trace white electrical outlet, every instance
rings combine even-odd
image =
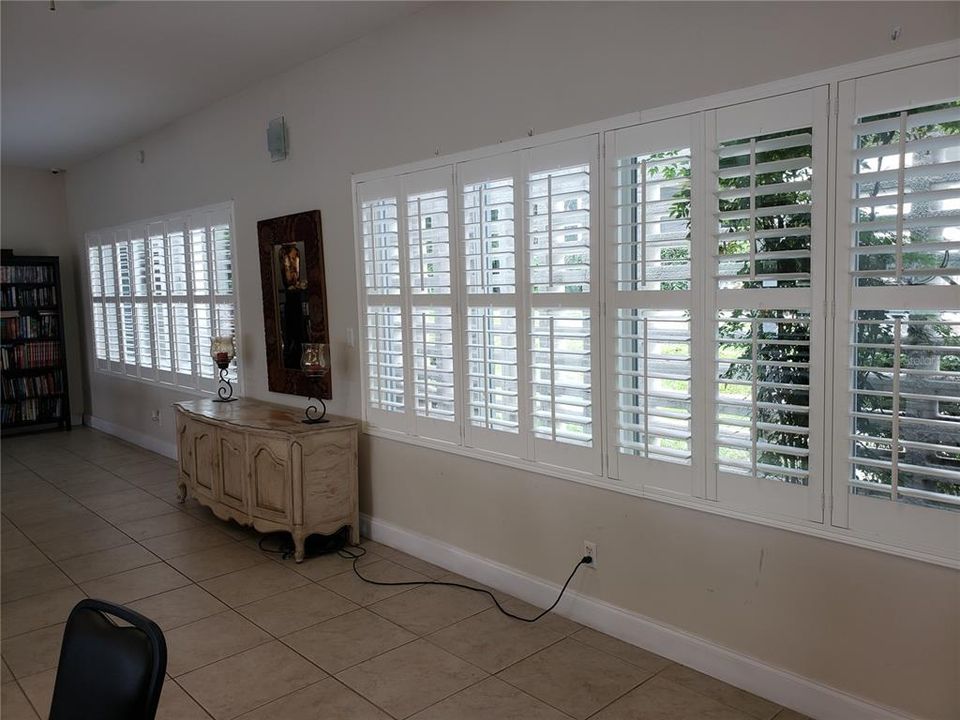
[[[155,409],[152,413],[152,421],[158,425],[162,425],[161,413],[160,409]]]
[[[597,546],[595,542],[585,540],[583,546],[583,555],[591,557],[593,561],[587,566],[593,569],[597,568],[598,561],[597,552]]]

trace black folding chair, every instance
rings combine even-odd
[[[49,720],[154,720],[164,680],[167,660],[166,644],[161,628],[151,620],[123,606],[95,599],[86,599],[79,602],[70,613],[64,632]],[[117,624],[112,618],[124,621],[127,625]]]

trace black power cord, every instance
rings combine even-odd
[[[343,543],[336,551],[339,557],[352,560],[352,570],[360,580],[369,584],[380,586],[422,586],[427,585],[455,587],[487,595],[502,614],[516,620],[528,623],[534,623],[555,609],[580,566],[592,564],[593,560],[591,556],[583,556],[577,563],[564,583],[555,601],[547,608],[534,617],[529,618],[514,614],[503,607],[493,593],[483,588],[478,588],[459,583],[435,580],[400,582],[390,582],[378,581],[365,577],[360,573],[357,563],[368,552],[363,547],[350,545]],[[285,540],[278,549],[264,548],[265,537],[260,540],[259,547],[263,552],[282,555],[285,560],[293,555],[293,546],[289,539]]]

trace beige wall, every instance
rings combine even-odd
[[[78,294],[78,266],[80,250],[67,231],[67,209],[64,174],[54,175],[47,170],[4,166],[0,172],[0,196],[2,203],[0,214],[0,246],[21,255],[54,255],[60,257],[61,281],[63,296],[65,336],[67,351],[69,389],[71,413],[76,417],[83,415],[84,403],[83,388],[87,370],[82,364],[80,318],[79,306],[82,302],[82,295]]]
[[[79,247],[84,231],[233,198],[236,204],[244,395],[284,402],[300,401],[267,392],[255,223],[259,219],[317,207],[323,214],[334,375],[333,413],[360,414],[358,353],[346,346],[347,330],[358,331],[349,174],[522,137],[532,127],[537,133],[772,80],[960,36],[960,5],[947,3],[555,4],[448,4],[437,5],[70,171],[67,188],[71,235]],[[927,717],[956,717],[960,705],[953,682],[959,673],[958,575],[942,568],[682,509],[373,438],[363,452],[365,509],[375,516],[553,581],[562,580],[586,537],[599,542],[604,567],[578,583],[585,592],[852,693]],[[92,414],[172,443],[172,422],[168,409],[179,393],[92,374]],[[271,164],[265,148],[265,124],[281,113],[289,124],[291,157]],[[165,413],[160,430],[149,421],[154,407]],[[901,41],[892,44],[888,35],[895,24],[902,27]],[[761,549],[765,555],[763,573],[756,573]]]

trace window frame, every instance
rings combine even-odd
[[[960,57],[960,43],[953,42],[886,56],[753,87],[609,119],[555,132],[353,176],[354,193],[358,184],[440,166],[456,166],[456,201],[462,198],[461,168],[485,163],[495,166],[509,158],[520,163],[530,150],[595,133],[601,134],[600,181],[593,207],[603,212],[603,225],[598,225],[602,255],[595,260],[603,283],[599,292],[602,343],[598,348],[603,370],[601,394],[594,401],[600,405],[602,472],[598,475],[570,467],[537,462],[528,454],[491,450],[472,440],[464,401],[464,441],[460,444],[449,444],[372,424],[363,407],[363,428],[368,434],[489,461],[579,483],[943,565],[960,568],[960,550],[954,543],[960,528],[960,514],[943,520],[948,529],[936,542],[923,542],[894,533],[872,533],[856,522],[835,523],[838,486],[842,478],[834,469],[836,421],[829,409],[835,409],[837,372],[840,359],[834,314],[841,287],[830,268],[837,250],[837,203],[843,196],[842,180],[837,180],[838,83],[849,80]],[[818,467],[811,466],[811,476],[819,477],[820,492],[807,492],[801,512],[778,513],[773,503],[738,502],[712,482],[713,412],[711,383],[694,384],[693,454],[704,459],[702,470],[692,470],[689,484],[681,476],[675,488],[661,478],[638,482],[635,473],[618,473],[611,459],[616,424],[610,421],[612,326],[616,306],[609,298],[611,281],[608,195],[610,191],[609,135],[635,126],[650,126],[657,121],[696,116],[705,125],[708,114],[738,105],[781,97],[794,92],[825,92],[829,95],[815,104],[811,122],[802,127],[821,127],[825,140],[818,159],[822,168],[818,207],[813,210],[820,218],[823,255],[818,287],[809,289],[809,310],[820,327],[811,329],[811,338],[819,338],[820,347],[816,351],[822,378],[811,381],[811,410],[815,394],[821,407],[818,420],[811,414],[810,426],[823,436]],[[701,184],[700,228],[695,221],[691,240],[693,321],[698,320],[696,308],[718,307],[713,289],[716,249],[712,247],[711,218],[704,218],[712,199],[708,163],[701,161],[693,179]],[[695,378],[712,378],[713,334],[705,330],[715,318],[701,313],[700,328],[692,329]],[[522,221],[524,174],[515,175],[515,220]],[[702,161],[710,147],[704,128],[698,137]],[[461,371],[461,397],[466,399],[466,368]],[[786,296],[799,294],[790,289],[776,306],[791,308]],[[526,264],[518,259],[516,267],[518,283],[524,274]],[[528,342],[519,329],[518,348]],[[666,462],[650,467],[661,475]],[[889,518],[881,524],[888,528],[899,520]],[[461,293],[461,316],[468,308]],[[358,296],[363,308],[362,287]],[[518,256],[526,250],[518,246]]]
[[[160,385],[203,396],[216,394],[219,377],[209,356],[209,348],[199,347],[195,308],[205,304],[210,307],[211,337],[218,333],[218,306],[232,306],[234,340],[239,358],[241,332],[237,285],[236,235],[232,201],[93,231],[85,233],[85,288],[90,366],[98,374]],[[218,292],[217,265],[214,229],[224,226],[229,229],[229,260],[232,276],[230,294]],[[173,309],[174,304],[186,306],[190,373],[178,371]],[[207,292],[197,296],[193,285],[195,268],[192,242],[195,231],[205,234]],[[171,254],[168,239],[171,234],[183,234],[185,292],[173,293]],[[170,362],[169,370],[161,367],[157,325],[158,312],[165,315]],[[133,362],[127,362],[122,309],[124,303],[132,307],[134,347],[132,351]],[[102,261],[104,248],[112,248],[116,294],[106,295]],[[114,299],[119,360],[111,360],[107,304]],[[163,293],[157,293],[153,244],[159,238],[163,248]],[[150,364],[145,363],[137,310],[146,307]],[[120,253],[116,250],[125,243],[127,251],[129,294],[121,294]],[[144,292],[139,292],[134,247],[135,242],[143,242],[144,272]],[[97,325],[98,304],[102,305],[105,357],[98,356]],[[235,361],[228,373],[238,392],[242,384]],[[100,252],[101,261],[94,274],[91,264],[91,251]],[[94,278],[99,279],[99,293],[94,293]],[[197,370],[209,362],[209,374]]]

